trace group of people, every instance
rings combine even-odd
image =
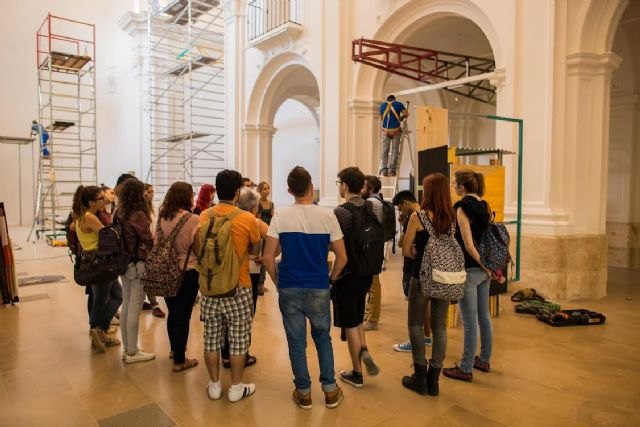
[[[366,294],[380,292],[377,274],[359,274],[353,263],[360,249],[354,246],[360,223],[359,210],[368,209],[382,223],[382,204],[379,197],[380,179],[365,175],[357,166],[340,170],[336,184],[345,203],[331,211],[313,204],[313,184],[309,172],[300,166],[291,169],[286,183],[295,203],[276,212],[268,198],[271,187],[264,182],[256,186],[237,171],[225,170],[217,174],[215,185],[202,185],[196,201],[191,183],[177,182],[170,186],[160,207],[156,225],[151,226],[155,216],[146,197],[145,184],[129,174],[121,176],[114,191],[97,187],[78,187],[74,198],[72,227],[83,251],[97,250],[99,230],[114,221],[122,226],[125,247],[130,259],[125,273],[108,285],[91,286],[90,329],[92,344],[99,351],[122,344],[108,332],[110,323],[121,304],[120,324],[124,363],[151,361],[156,355],[138,348],[139,318],[145,295],[142,279],[154,241],[175,231],[174,247],[178,265],[185,267],[175,296],[165,298],[168,311],[167,326],[174,371],[179,372],[197,366],[199,360],[185,356],[191,315],[202,281],[199,265],[214,220],[228,220],[234,252],[240,262],[229,293],[215,296],[202,292],[199,316],[204,325],[204,360],[209,374],[208,397],[214,401],[222,397],[220,364],[232,371],[226,398],[234,403],[255,393],[256,384],[243,382],[243,369],[257,361],[249,353],[253,317],[265,270],[276,286],[294,380],[293,401],[304,410],[312,407],[311,384],[306,357],[307,319],[318,355],[320,380],[326,407],[335,409],[345,398],[335,379],[333,347],[330,332],[332,325],[344,330],[352,366],[336,375],[343,382],[359,389],[364,386],[364,373],[375,377],[380,371],[367,346],[365,333],[376,320],[365,320]],[[491,323],[488,306],[490,272],[482,265],[475,244],[489,225],[489,207],[481,198],[485,188],[482,175],[469,171],[458,171],[455,178],[455,189],[463,199],[452,206],[448,178],[438,173],[424,179],[422,204],[408,191],[399,192],[393,200],[403,219],[402,251],[405,257],[403,287],[408,298],[408,346],[413,353],[414,373],[402,379],[402,385],[421,394],[438,395],[438,381],[446,353],[446,320],[449,302],[424,295],[419,282],[421,261],[430,233],[450,233],[452,229],[465,253],[467,280],[460,304],[465,333],[465,345],[461,365],[444,369],[444,376],[471,382],[473,368],[488,372],[491,353]],[[431,329],[433,333],[432,357],[426,362],[425,348]],[[481,334],[481,353],[476,356],[478,322]],[[112,215],[106,214],[106,205],[117,199]],[[333,263],[328,262],[329,251],[334,253]],[[217,193],[218,204],[212,203]]]

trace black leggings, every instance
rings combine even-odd
[[[166,297],[165,300],[168,310],[167,327],[174,364],[180,364],[185,363],[185,351],[189,333],[190,319],[199,288],[198,283],[199,273],[195,270],[187,270],[184,275],[181,287],[179,291],[175,297]]]

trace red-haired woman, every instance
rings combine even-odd
[[[194,210],[192,212],[197,215],[214,205],[213,201],[216,193],[216,190],[214,186],[210,184],[203,184],[200,189],[198,195]]]
[[[423,181],[423,199],[420,211],[413,213],[409,220],[403,243],[403,255],[414,259],[412,275],[409,289],[408,324],[414,367],[414,375],[403,377],[402,382],[404,386],[420,394],[439,395],[439,379],[446,353],[447,339],[446,322],[449,304],[448,300],[431,298],[423,293],[419,277],[425,248],[430,237],[427,227],[431,229],[438,235],[451,233],[452,227],[455,222],[455,213],[452,207],[449,180],[442,174],[437,173],[427,176]],[[432,356],[427,366],[425,355],[424,332],[424,316],[429,302],[431,306],[431,325],[433,337]]]

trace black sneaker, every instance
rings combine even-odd
[[[340,371],[340,379],[350,385],[356,388],[360,388],[363,387],[363,376],[360,374],[356,374],[355,371]]]

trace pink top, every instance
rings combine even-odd
[[[163,219],[159,219],[161,228],[164,235],[168,236],[183,215],[187,214],[191,216],[184,225],[176,237],[174,247],[176,251],[178,262],[181,268],[184,264],[186,255],[190,248],[194,242],[197,232],[199,224],[199,217],[190,213],[185,211],[180,211],[172,220],[168,221]],[[193,248],[189,255],[189,260],[187,264],[187,270],[195,268],[197,261],[197,257],[195,253],[195,248]]]

